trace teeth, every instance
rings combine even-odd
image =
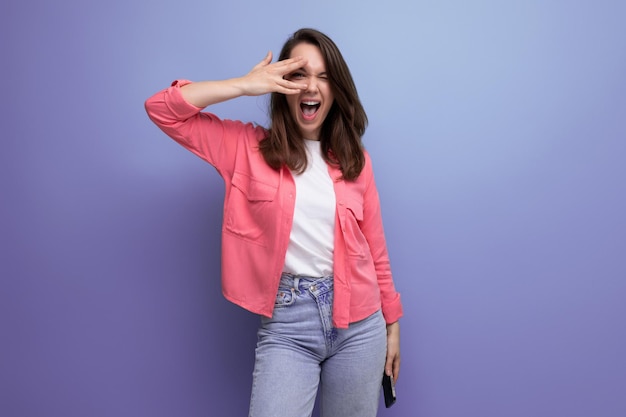
[[[318,103],[320,102],[312,101],[307,101],[303,102],[304,105],[313,106],[320,104]]]

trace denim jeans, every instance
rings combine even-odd
[[[386,328],[382,313],[378,311],[365,319],[351,324],[348,329],[337,329],[332,326],[333,277],[315,278],[283,274],[276,299],[275,311],[272,318],[262,318],[259,330],[250,406],[249,417],[311,417],[319,387],[321,417],[374,417],[377,413],[386,352]]]

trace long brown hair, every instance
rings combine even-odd
[[[364,168],[365,160],[361,139],[367,126],[367,116],[359,99],[354,82],[348,67],[336,44],[326,35],[314,29],[305,28],[297,31],[285,42],[278,60],[289,59],[293,47],[301,43],[308,43],[318,47],[325,61],[326,71],[334,97],[334,102],[321,127],[320,136],[322,154],[327,163],[338,165],[345,180],[355,180]],[[271,124],[268,137],[260,142],[260,149],[266,162],[275,169],[280,169],[284,165],[297,172],[302,173],[307,167],[307,158],[302,135],[296,122],[290,113],[285,95],[278,93],[272,93],[270,103]]]

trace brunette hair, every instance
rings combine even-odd
[[[297,31],[286,41],[279,56],[279,60],[288,59],[294,47],[301,43],[307,43],[318,47],[325,61],[326,71],[332,92],[334,96],[334,101],[321,127],[320,136],[322,155],[326,162],[339,166],[344,180],[354,180],[360,175],[365,163],[365,159],[361,139],[367,126],[367,116],[359,99],[354,82],[348,67],[336,44],[326,35],[314,29],[305,28]],[[270,103],[271,126],[267,137],[260,142],[260,150],[266,162],[274,169],[279,169],[284,165],[301,174],[307,167],[307,157],[302,135],[296,122],[290,113],[285,95],[280,93],[272,93]]]

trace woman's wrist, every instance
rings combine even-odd
[[[399,321],[395,321],[397,322],[389,323],[386,325],[387,331],[387,335],[393,335],[397,333],[399,333],[400,330]]]

